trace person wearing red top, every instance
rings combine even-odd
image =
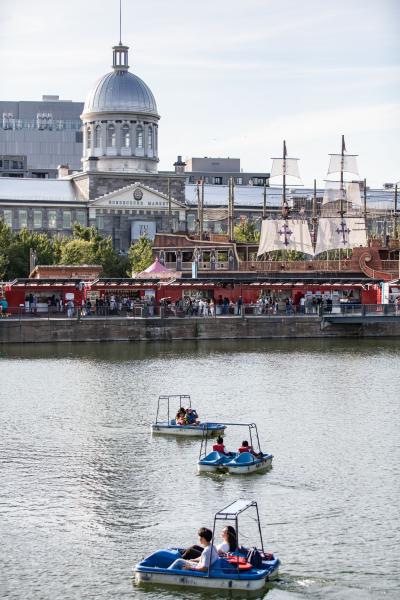
[[[258,453],[254,451],[253,447],[249,444],[247,440],[243,440],[241,446],[238,450],[239,453],[249,452],[250,453],[257,458],[262,458],[263,454],[262,451]]]
[[[216,451],[226,455],[230,454],[226,451],[226,449],[224,445],[222,436],[219,436],[217,439],[217,443],[213,445],[213,451]]]

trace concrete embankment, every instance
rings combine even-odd
[[[280,317],[233,317],[204,319],[200,318],[184,319],[176,318],[158,319],[102,318],[94,317],[77,319],[28,319],[24,320],[4,319],[0,321],[0,343],[92,342],[115,341],[152,341],[232,339],[308,338],[357,337],[400,337],[400,320],[386,322],[383,318],[378,322],[335,324],[324,322],[318,316]]]

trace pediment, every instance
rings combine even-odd
[[[95,208],[102,207],[110,209],[135,209],[168,210],[168,196],[157,190],[138,182],[101,196],[91,201],[90,202],[90,207]],[[181,209],[185,206],[171,196],[171,209]]]

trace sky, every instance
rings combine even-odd
[[[178,154],[184,156],[239,157],[244,171],[270,171],[272,156],[280,156],[283,138],[287,141],[288,155],[300,158],[300,172],[305,185],[311,185],[314,177],[321,186],[328,168],[328,153],[340,152],[341,134],[345,135],[347,151],[358,155],[360,174],[372,187],[400,180],[400,0],[284,0],[122,0],[122,41],[130,47],[130,69],[147,83],[155,96],[161,119],[159,129],[159,170],[170,170]],[[2,3],[0,26],[0,100],[38,100],[45,94],[57,94],[63,99],[83,101],[96,80],[111,69],[112,47],[119,39],[119,0],[15,0]]]

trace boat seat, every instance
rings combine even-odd
[[[255,457],[249,452],[244,452],[239,454],[236,458],[232,460],[232,463],[237,464],[245,465],[246,464],[253,464],[255,461]]]
[[[165,549],[163,550],[159,550],[155,552],[146,558],[143,562],[143,566],[150,567],[154,567],[167,569],[176,559],[181,558],[180,552],[176,549]]]
[[[170,425],[176,425],[176,420],[175,419],[171,419],[170,421]]]

